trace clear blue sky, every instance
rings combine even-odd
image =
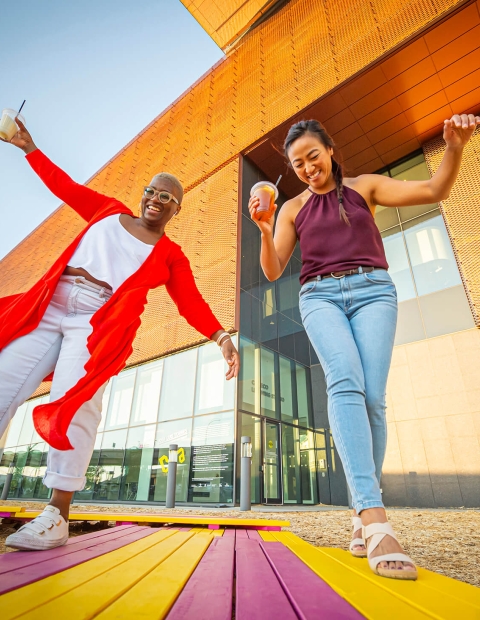
[[[23,0],[10,4],[2,10],[0,107],[18,107],[25,98],[24,113],[28,127],[37,145],[77,181],[83,183],[217,61],[222,57],[222,52],[178,0],[83,0],[79,3],[60,0]],[[50,194],[30,168],[19,149],[0,141],[0,260],[59,205],[59,200]]]

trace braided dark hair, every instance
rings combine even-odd
[[[288,161],[288,152],[294,142],[305,135],[310,134],[316,137],[323,145],[326,149],[329,148],[335,149],[335,144],[333,140],[322,125],[316,120],[311,120],[301,121],[293,125],[289,130],[284,143],[284,155]],[[339,204],[339,213],[340,219],[350,226],[349,220],[343,204],[343,169],[341,164],[332,156],[332,171],[336,186],[337,196]]]

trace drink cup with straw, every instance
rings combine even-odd
[[[19,128],[14,120],[18,117],[21,122],[25,125],[25,119],[20,113],[25,103],[25,99],[17,112],[12,109],[7,108],[2,111],[2,115],[0,121],[0,138],[6,141],[10,141],[15,135],[19,129]]]
[[[268,181],[262,181],[255,184],[251,189],[250,196],[254,195],[258,197],[260,202],[256,210],[256,212],[260,220],[266,220],[270,218],[274,207],[275,202],[279,194],[277,186],[283,176],[281,174],[275,184]]]

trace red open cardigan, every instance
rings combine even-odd
[[[188,260],[177,243],[172,242],[164,233],[140,268],[121,285],[108,301],[92,316],[91,323],[93,330],[86,343],[91,356],[85,365],[86,374],[61,398],[53,402],[37,406],[33,412],[34,425],[40,436],[53,447],[60,450],[72,449],[67,433],[70,422],[81,405],[90,399],[103,384],[123,369],[133,349],[133,340],[141,322],[141,315],[147,302],[147,294],[150,289],[165,285],[180,314],[196,329],[208,338],[222,328],[198,290]],[[27,292],[0,298],[0,350],[16,339],[34,330],[39,324],[53,295],[58,281],[83,236],[90,227],[100,220],[111,215],[124,213],[133,216],[131,210],[114,198],[107,197],[75,182],[52,162],[39,149],[26,156],[28,162],[50,190],[59,198],[75,210],[88,224],[37,283]]]

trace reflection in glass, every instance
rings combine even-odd
[[[104,433],[98,467],[96,474],[96,481],[93,496],[93,500],[103,500],[112,501],[118,499],[122,476],[124,456],[124,450],[126,439],[127,429],[123,429]]]
[[[23,403],[17,410],[11,422],[9,427],[8,432],[6,439],[5,448],[14,447],[20,445],[19,438],[22,427],[27,409],[28,403]]]
[[[103,395],[102,400],[102,415],[100,423],[98,429],[99,432],[104,430],[106,419],[108,411],[110,397],[113,379],[108,382]]]
[[[108,429],[120,428],[128,425],[135,384],[136,373],[136,369],[131,369],[123,372],[113,379],[109,403],[109,409],[105,428]]]
[[[279,363],[280,395],[280,400],[281,416],[283,421],[292,422],[294,417],[293,399],[292,380],[292,364],[291,360],[280,355],[279,356]]]
[[[261,419],[252,415],[240,413],[240,426],[239,437],[248,436],[251,438],[252,448],[251,479],[251,499],[252,503],[261,503],[261,482],[260,477],[261,455]],[[237,479],[237,501],[240,501],[240,460],[238,460]]]
[[[139,427],[131,428],[128,433],[120,495],[120,499],[131,501],[148,501],[150,490],[151,469],[153,457],[155,436],[155,425]]]
[[[387,261],[389,265],[389,272],[397,290],[397,297],[399,302],[414,298],[416,294],[404,239],[403,235],[399,226],[382,233],[383,242],[385,250]]]
[[[37,405],[41,403],[41,398],[26,402],[26,406],[27,405],[22,426],[20,434],[18,440],[18,445],[25,445],[31,443],[34,432],[34,428],[32,414],[33,410]]]
[[[190,416],[193,414],[197,353],[197,349],[192,349],[187,351],[170,356],[165,359],[164,371],[161,394],[159,421],[174,419]]]
[[[307,371],[305,367],[296,364],[297,401],[298,413],[298,423],[302,426],[313,426],[310,423],[309,405],[307,376]]]
[[[240,341],[240,353],[241,363],[239,377],[239,408],[252,413],[259,413],[259,395],[257,391],[257,386],[259,382],[259,359],[260,351],[253,342],[241,336]]]
[[[283,503],[300,503],[300,466],[299,443],[299,430],[295,427],[284,424],[282,426],[282,452],[283,474]]]
[[[158,408],[164,361],[160,359],[158,362],[152,363],[138,368],[130,424],[134,425],[157,422]]]
[[[425,215],[411,222],[404,225],[406,241],[413,270],[417,289],[419,295],[424,295],[460,284],[461,282],[457,266],[442,217],[437,211]]]
[[[281,503],[280,468],[279,424],[275,422],[270,422],[264,419],[264,499],[266,503]]]
[[[178,456],[175,499],[180,502],[187,502],[191,454],[192,424],[192,418],[185,419],[162,423],[158,425],[155,441],[155,447],[152,470],[152,484],[149,497],[150,501],[165,501],[168,469],[169,444],[178,444]]]
[[[226,381],[225,374],[227,366],[216,343],[213,343],[199,348],[198,361],[197,384],[195,410],[195,414],[211,413],[223,410],[232,409],[234,405],[235,380]]]

